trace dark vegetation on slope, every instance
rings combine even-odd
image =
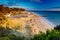
[[[31,40],[60,40],[60,31],[58,29],[60,28],[57,28],[58,26],[57,27],[56,26],[54,30],[49,31],[48,29],[46,32],[47,33],[41,33],[37,35],[33,36],[35,37],[30,39]],[[13,35],[15,34],[11,34],[9,33],[13,30],[12,29],[6,28],[6,29],[2,27],[1,26],[0,24],[0,40],[26,40],[26,38],[22,37],[18,36],[20,37]],[[56,27],[57,29],[56,31]]]
[[[58,26],[54,27],[54,29],[60,31],[60,25],[56,25]]]
[[[24,37],[18,37],[13,34],[11,34],[12,29],[6,28],[6,29],[0,25],[0,40],[24,40]]]

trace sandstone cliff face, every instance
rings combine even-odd
[[[31,36],[39,33],[40,32],[46,32],[46,30],[50,30],[53,29],[52,25],[48,24],[43,18],[43,17],[37,15],[31,12],[28,12],[24,10],[22,12],[20,8],[20,10],[17,9],[16,11],[14,8],[14,10],[7,12],[6,13],[1,11],[0,14],[4,14],[1,16],[3,18],[0,18],[0,22],[3,27],[6,28],[8,27],[9,28],[13,29],[12,33],[18,36],[30,37]],[[10,7],[9,9],[11,9]],[[4,6],[4,8],[5,8],[5,7]],[[17,12],[17,10],[18,10],[18,11]]]

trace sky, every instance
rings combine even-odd
[[[60,7],[60,0],[0,0],[0,4],[2,4],[6,6],[14,7],[18,7],[23,8],[30,10],[35,9],[45,9],[56,8]]]

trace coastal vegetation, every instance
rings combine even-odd
[[[30,40],[60,40],[60,31],[54,29],[54,30],[49,31],[48,29],[46,32],[46,33],[41,32],[40,34],[34,35],[34,37],[29,39]],[[6,29],[0,26],[0,40],[28,40],[24,37],[17,36],[13,34],[11,34],[9,33],[13,30],[12,29],[6,28]]]
[[[60,25],[56,25],[58,26],[54,27],[54,29],[60,31]]]

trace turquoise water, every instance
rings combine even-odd
[[[48,12],[35,12],[40,15],[41,15],[46,18],[46,19],[50,21],[54,24],[56,25],[60,24],[60,12],[55,12],[51,11],[53,12],[50,11]]]
[[[39,15],[41,15],[45,18],[51,22],[55,25],[59,25],[60,23],[60,12],[58,11],[32,11]]]

